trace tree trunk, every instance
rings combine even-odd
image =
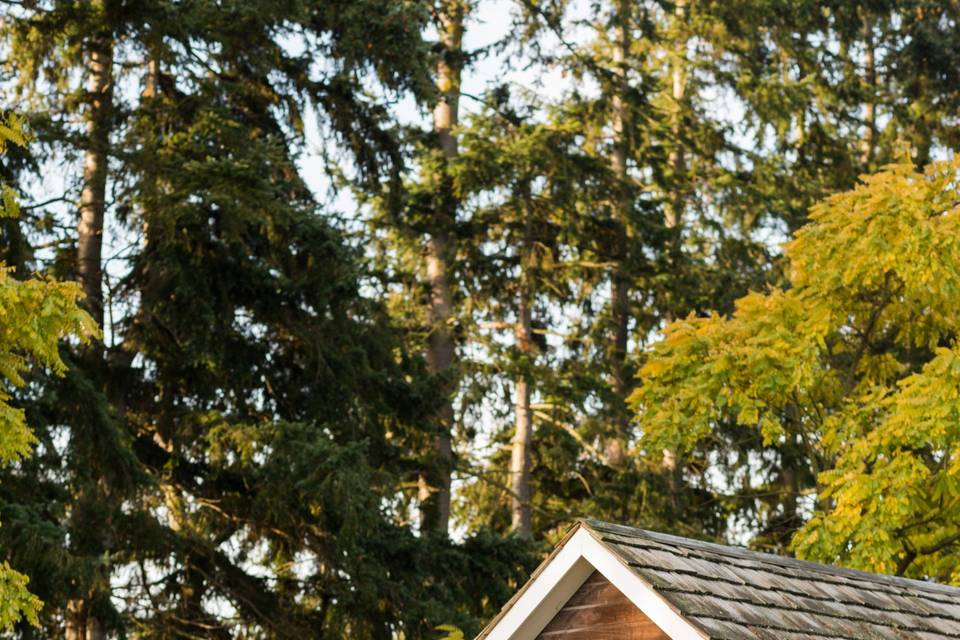
[[[86,59],[88,109],[86,115],[87,145],[84,156],[83,183],[79,208],[77,254],[77,271],[81,286],[85,294],[85,304],[88,311],[102,329],[104,322],[102,280],[102,247],[109,144],[111,125],[113,86],[112,76],[113,44],[110,34],[98,33],[88,41]],[[95,590],[109,588],[109,567],[100,567],[92,592],[85,597],[73,599],[67,602],[65,640],[103,640],[107,637],[103,625],[89,609]],[[77,502],[81,503],[103,499],[103,488],[98,484],[78,487]],[[87,354],[91,368],[102,365],[102,349],[92,346]],[[89,510],[78,503],[76,513],[82,513]]]
[[[65,622],[66,626],[65,633],[65,640],[86,640],[86,616],[85,618],[86,608],[83,599],[70,599],[66,605]]]
[[[667,228],[673,231],[668,249],[671,267],[675,269],[679,269],[682,246],[682,229],[686,197],[686,157],[682,142],[682,114],[686,89],[686,66],[687,38],[684,23],[686,12],[686,0],[677,0],[674,7],[674,35],[676,39],[671,71],[671,95],[674,110],[671,125],[671,130],[674,146],[669,155],[669,163],[672,176],[673,192],[666,210],[664,223]],[[681,469],[674,451],[663,449],[662,470],[666,477],[672,514],[680,515]],[[672,322],[674,318],[673,310],[669,308],[664,318],[666,323]]]
[[[533,433],[530,381],[526,372],[520,372],[515,383],[515,431],[512,442],[510,478],[512,493],[512,529],[521,536],[528,537],[532,535],[532,492],[530,484],[531,449]],[[520,275],[517,318],[515,330],[517,348],[524,361],[522,366],[527,366],[529,358],[533,354],[531,276],[532,226],[528,185],[524,185],[525,194],[524,228],[520,254]]]
[[[86,115],[87,147],[84,155],[83,186],[80,198],[77,247],[78,275],[84,292],[87,309],[101,327],[103,326],[102,258],[102,248],[109,141],[111,125],[113,84],[112,79],[113,45],[110,36],[101,34],[90,40],[86,63],[88,78],[88,110]]]
[[[864,68],[864,81],[867,86],[868,95],[864,107],[864,119],[865,125],[861,150],[861,161],[862,169],[865,173],[870,170],[870,166],[874,158],[877,131],[876,122],[876,101],[877,77],[875,57],[875,45],[873,35],[873,25],[869,15],[864,10],[863,21]]]
[[[674,146],[670,153],[669,161],[674,183],[673,197],[667,210],[665,224],[669,228],[678,230],[683,220],[685,194],[684,175],[686,171],[686,160],[681,138],[683,100],[686,92],[686,57],[687,41],[683,24],[686,10],[686,0],[676,0],[674,14],[677,40],[671,72],[671,94],[674,110],[671,125],[671,130]]]
[[[67,602],[65,640],[106,640],[106,634],[102,625],[96,617],[89,611],[88,600],[84,599],[74,599]]]
[[[453,236],[457,205],[446,170],[440,180],[441,189],[426,249],[426,273],[429,292],[428,309],[429,335],[426,355],[429,371],[445,380],[447,397],[436,418],[437,433],[433,445],[433,465],[421,474],[419,481],[421,531],[446,535],[449,526],[451,473],[453,464],[451,443],[454,418],[452,399],[456,384],[451,380],[455,356],[455,344],[451,325],[453,314],[449,271],[456,254]],[[462,62],[462,43],[466,5],[465,0],[440,0],[438,8],[441,41],[444,47],[444,55],[437,69],[437,87],[441,97],[434,111],[434,128],[440,152],[445,160],[452,160],[458,153],[457,140],[452,129],[457,125]]]
[[[627,266],[628,240],[627,230],[630,201],[626,187],[627,177],[627,162],[630,147],[627,132],[629,116],[625,103],[627,89],[626,58],[629,48],[629,2],[621,0],[618,10],[617,40],[613,52],[617,81],[613,95],[611,120],[613,136],[612,144],[611,167],[620,184],[614,205],[615,243],[613,260],[615,264],[611,280],[612,350],[611,375],[614,403],[613,410],[614,434],[605,445],[605,454],[608,464],[615,466],[621,465],[625,459],[629,428],[626,400],[630,387],[626,365],[630,312],[629,306],[630,282]]]

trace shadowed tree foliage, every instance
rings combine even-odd
[[[402,631],[418,637],[445,620],[473,629],[499,602],[477,603],[473,597],[481,580],[503,595],[523,562],[524,549],[481,534],[456,543],[418,540],[407,522],[403,483],[419,457],[417,429],[440,399],[423,381],[425,363],[398,341],[382,306],[361,293],[364,263],[306,187],[296,166],[305,114],[313,108],[332,153],[353,164],[358,182],[371,190],[395,181],[404,164],[385,111],[362,87],[372,79],[385,92],[427,94],[427,52],[421,37],[426,12],[415,4],[393,9],[380,3],[146,4],[105,3],[84,7],[68,4],[20,8],[6,28],[22,92],[32,94],[51,158],[67,158],[77,149],[85,156],[78,236],[88,241],[74,248],[67,209],[30,220],[27,236],[37,242],[62,229],[52,260],[38,255],[33,266],[82,279],[90,300],[101,294],[105,342],[89,349],[64,348],[71,367],[63,381],[38,377],[19,400],[37,424],[42,452],[18,470],[19,483],[5,483],[3,545],[46,602],[41,620],[49,635],[112,637],[122,634],[161,638],[341,636],[383,638]],[[71,113],[84,116],[85,130],[71,131]],[[305,47],[286,49],[283,38],[299,40]]]
[[[15,266],[0,260],[0,316],[3,320],[0,343],[0,464],[11,467],[14,478],[22,478],[19,466],[38,441],[26,422],[24,410],[12,404],[12,391],[25,386],[32,367],[48,368],[53,374],[62,375],[67,369],[59,351],[59,340],[71,337],[84,342],[95,336],[96,328],[91,319],[77,304],[83,295],[76,283],[64,283],[40,276],[31,277]],[[21,620],[34,627],[39,625],[38,613],[43,603],[27,589],[30,578],[10,567],[10,553],[4,553],[0,565],[0,631],[8,631]],[[9,144],[22,148],[27,145],[26,132],[22,122],[16,115],[6,114],[0,122],[0,154],[6,153]],[[10,221],[19,218],[20,208],[16,191],[4,180],[0,185],[0,218]],[[4,248],[12,247],[9,241]]]

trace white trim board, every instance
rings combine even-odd
[[[704,640],[709,637],[688,622],[658,593],[581,525],[542,570],[531,581],[507,610],[480,636],[486,640],[534,640],[595,569],[620,591],[673,640]]]

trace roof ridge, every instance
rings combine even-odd
[[[908,586],[932,593],[960,596],[960,587],[952,586],[934,582],[874,573],[794,558],[753,550],[743,547],[699,540],[588,518],[582,518],[578,521],[588,528],[599,533],[605,528],[615,533],[619,530],[628,536],[644,538],[656,542],[698,550],[707,550],[723,555],[773,564],[786,567],[818,572],[830,575],[847,577],[856,580],[893,586]]]

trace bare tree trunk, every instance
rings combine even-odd
[[[71,599],[66,603],[65,623],[66,621],[65,640],[86,640],[86,609],[83,599]]]
[[[863,21],[864,63],[864,79],[869,93],[864,108],[864,115],[865,127],[861,150],[861,164],[864,172],[868,171],[873,160],[875,151],[877,130],[876,123],[876,101],[877,75],[875,57],[875,45],[873,35],[873,25],[869,15],[864,10]]]
[[[100,622],[89,610],[87,600],[81,599],[74,599],[67,602],[65,640],[106,640],[105,630]]]
[[[103,328],[104,312],[102,281],[102,248],[109,145],[111,126],[113,87],[112,69],[113,61],[113,42],[110,33],[98,33],[88,41],[86,54],[87,91],[88,109],[86,115],[87,145],[84,157],[83,183],[79,208],[77,255],[77,272],[85,297],[86,308],[99,326]],[[65,640],[105,640],[106,633],[102,623],[91,611],[91,602],[97,590],[109,589],[109,566],[98,567],[96,582],[86,597],[73,599],[67,602]],[[83,513],[92,510],[81,503],[102,500],[105,489],[98,482],[91,486],[78,486],[76,513]],[[92,347],[88,355],[92,367],[102,363],[103,351],[98,347]]]
[[[618,6],[617,40],[613,52],[617,82],[612,101],[612,141],[611,168],[620,182],[618,195],[614,204],[615,226],[614,268],[611,283],[612,345],[611,379],[614,398],[613,417],[615,433],[604,445],[606,462],[613,466],[621,465],[625,459],[627,442],[629,435],[629,420],[626,407],[626,398],[630,388],[626,364],[630,314],[629,302],[630,284],[629,274],[626,266],[628,247],[627,219],[631,203],[625,186],[627,179],[627,162],[630,148],[627,131],[629,116],[625,102],[627,89],[626,59],[630,44],[629,13],[631,4],[625,0],[621,0]]]
[[[451,326],[453,315],[449,270],[456,253],[452,232],[455,221],[457,205],[448,176],[442,176],[442,191],[425,252],[427,282],[429,290],[427,363],[431,374],[448,377],[447,399],[436,417],[437,431],[433,447],[435,459],[432,468],[421,473],[419,481],[421,531],[446,535],[449,526],[451,473],[453,464],[451,443],[454,418],[452,396],[455,391],[453,382],[449,380],[455,357],[455,344]],[[437,12],[440,24],[440,37],[445,51],[437,70],[437,87],[442,97],[434,110],[434,127],[440,150],[446,160],[454,159],[459,151],[453,128],[457,125],[462,62],[462,43],[466,5],[465,0],[440,0]]]
[[[674,7],[674,30],[676,39],[671,71],[671,94],[674,110],[671,125],[671,130],[674,146],[669,155],[669,163],[673,178],[673,192],[666,210],[664,223],[667,228],[674,231],[668,249],[671,265],[676,269],[679,265],[682,247],[682,229],[687,190],[685,182],[686,159],[682,141],[683,103],[686,92],[687,71],[686,67],[687,39],[684,23],[686,12],[686,0],[677,0]],[[662,470],[666,477],[669,494],[669,502],[673,514],[680,514],[681,468],[678,462],[676,452],[668,449],[663,449]],[[672,309],[668,311],[664,318],[667,324],[674,320]]]
[[[87,57],[88,90],[87,135],[88,143],[84,156],[83,187],[80,198],[77,253],[79,278],[85,294],[87,308],[99,325],[103,326],[102,257],[102,247],[109,141],[111,122],[113,84],[112,79],[113,45],[109,36],[99,35],[90,41]]]
[[[686,0],[677,0],[675,4],[674,15],[678,37],[671,72],[671,94],[674,105],[674,112],[671,126],[674,146],[670,153],[669,161],[674,180],[673,197],[667,210],[665,223],[668,228],[679,228],[683,221],[685,197],[685,189],[682,183],[686,167],[686,158],[681,140],[682,110],[686,89],[686,56],[687,40],[684,34],[683,25],[686,9]]]
[[[512,529],[522,536],[532,535],[531,503],[532,493],[530,485],[531,445],[533,428],[530,401],[531,395],[527,377],[522,375],[516,380],[515,393],[515,433],[512,440],[511,475],[512,501]],[[522,352],[529,352],[530,344],[530,312],[529,303],[524,301],[520,304],[517,332],[518,344]]]
[[[515,384],[515,431],[512,441],[511,461],[512,517],[512,530],[522,536],[528,537],[532,535],[532,492],[530,484],[531,451],[533,432],[530,382],[526,373],[520,373]],[[518,310],[515,331],[518,350],[524,357],[533,354],[531,270],[532,248],[532,225],[528,184],[524,185],[525,215],[523,236],[520,253],[520,278],[518,294]]]

